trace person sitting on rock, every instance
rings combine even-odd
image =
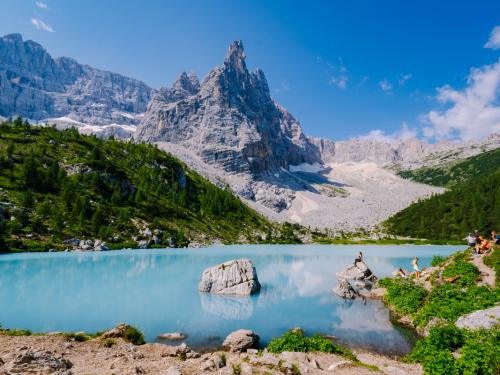
[[[491,249],[491,245],[489,241],[485,238],[483,236],[479,236],[480,242],[476,247],[476,252],[479,254],[483,254],[487,253]]]
[[[357,266],[357,263],[359,263],[363,262],[363,253],[360,251],[358,255],[355,259],[354,262],[354,266]]]
[[[496,231],[492,231],[491,235],[492,239],[494,245],[500,245],[500,233],[499,235]]]
[[[418,264],[419,259],[420,258],[416,257],[412,260],[412,265],[415,272],[416,281],[417,280],[419,280],[421,272],[421,271]]]
[[[404,278],[408,277],[407,276],[405,271],[401,268],[400,267],[397,271],[397,276]]]

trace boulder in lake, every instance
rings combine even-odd
[[[250,348],[257,348],[260,338],[256,333],[250,330],[241,329],[236,331],[229,334],[225,339],[223,343],[223,347],[231,351],[236,352],[240,352]]]
[[[343,270],[336,273],[336,276],[340,279],[350,279],[364,281],[369,281],[373,282],[377,280],[377,278],[368,267],[365,262],[357,262],[356,265],[352,265],[348,266]]]
[[[204,270],[198,289],[200,292],[204,292],[220,294],[249,295],[254,293],[260,290],[260,285],[255,268],[249,259],[240,259],[232,260]]]
[[[171,340],[173,341],[182,340],[186,339],[186,335],[182,333],[178,332],[175,332],[171,333],[166,333],[162,334],[157,337],[158,339]]]
[[[338,279],[338,284],[332,291],[339,296],[345,299],[355,299],[358,294],[358,293],[347,280],[342,279]]]

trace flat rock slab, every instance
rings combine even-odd
[[[260,290],[260,285],[255,268],[249,259],[243,258],[226,262],[204,270],[201,280],[198,286],[199,292],[205,292],[219,294],[248,295],[252,294]]]
[[[455,324],[458,328],[462,328],[474,330],[482,329],[483,328],[488,329],[492,328],[500,323],[500,306],[496,306],[491,308],[483,310],[476,311],[469,314],[464,315],[458,318]]]

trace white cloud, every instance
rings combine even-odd
[[[42,30],[49,32],[54,32],[54,30],[52,27],[41,20],[40,19],[32,18],[31,20],[31,24],[35,26],[37,29]]]
[[[385,78],[383,80],[379,82],[379,85],[381,89],[385,92],[389,92],[392,91],[393,87],[391,83]]]
[[[500,49],[500,26],[496,26],[492,31],[490,37],[488,41],[484,46],[486,48],[496,49]]]
[[[391,143],[397,141],[403,141],[412,138],[416,138],[418,135],[417,129],[409,127],[407,123],[403,121],[401,128],[392,133],[387,134],[385,131],[379,129],[373,130],[363,135],[356,137],[358,139],[368,140],[380,142],[386,142]]]
[[[331,76],[330,79],[329,83],[336,86],[340,89],[346,89],[347,87],[348,78],[347,75],[341,75],[337,76]]]
[[[424,118],[427,125],[424,129],[424,135],[429,138],[442,139],[449,139],[458,138],[462,140],[470,140],[484,137],[495,132],[500,132],[500,60],[493,64],[471,69],[467,82],[467,86],[462,90],[456,90],[448,85],[438,88],[437,100],[444,105],[449,105],[446,109],[441,110],[437,109],[429,112]]]
[[[399,78],[398,79],[398,84],[401,86],[405,84],[406,82],[407,81],[412,78],[412,74],[410,73],[408,74],[400,74]]]
[[[35,5],[39,8],[44,9],[48,9],[48,5],[45,3],[39,0],[37,0],[36,2],[35,0]]]
[[[285,79],[282,79],[281,82],[280,86],[274,89],[275,92],[277,93],[289,91],[291,87],[290,83]]]

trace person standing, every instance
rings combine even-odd
[[[357,266],[357,263],[359,263],[363,262],[363,253],[360,251],[358,255],[355,259],[354,262],[354,266]]]
[[[418,264],[420,258],[416,257],[412,260],[412,265],[415,272],[416,281],[417,280],[419,280],[421,271]]]

